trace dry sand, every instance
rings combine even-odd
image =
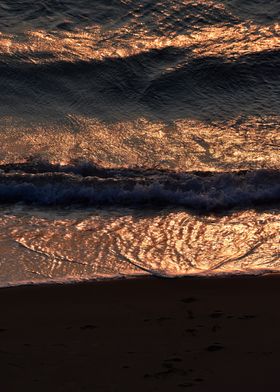
[[[67,392],[92,391],[122,392],[127,391],[180,391],[184,390],[203,391],[278,391],[280,387],[280,279],[276,277],[205,279],[184,279],[166,280],[152,279],[132,280],[60,286],[17,287],[0,290],[1,317],[0,322],[0,384],[2,392],[19,391],[63,391]]]

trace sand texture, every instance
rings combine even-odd
[[[184,390],[203,391],[276,391],[280,389],[279,369],[280,333],[280,286],[279,277],[267,277],[243,278],[161,280],[155,279],[132,280],[61,286],[41,286],[0,289],[1,318],[0,323],[0,350],[1,388],[2,392],[19,391],[52,391],[56,392],[102,391],[106,392],[143,391],[180,391]]]

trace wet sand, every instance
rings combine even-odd
[[[173,280],[147,279],[119,281],[61,286],[41,286],[0,289],[1,318],[0,323],[0,348],[1,390],[6,392],[23,390],[34,391],[63,391],[67,392],[90,391],[180,391],[184,390],[203,391],[278,390],[280,386],[279,368],[280,342],[280,281],[278,276],[273,277],[206,279],[177,279]]]

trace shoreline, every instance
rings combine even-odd
[[[178,391],[186,389],[197,391],[232,391],[250,389],[262,391],[266,388],[273,390],[280,386],[277,372],[280,347],[280,314],[278,307],[280,296],[280,275],[245,276],[206,278],[195,277],[164,279],[152,277],[71,284],[18,286],[0,289],[1,318],[0,323],[0,351],[1,385],[5,392],[19,391],[25,383],[30,391],[118,391]]]
[[[274,271],[261,271],[257,273],[244,273],[243,271],[239,273],[219,273],[208,275],[204,274],[193,274],[186,275],[170,276],[146,274],[119,276],[105,277],[100,277],[85,279],[77,279],[79,280],[65,278],[45,281],[25,281],[16,283],[8,282],[7,285],[0,286],[0,291],[3,290],[17,288],[42,287],[47,287],[52,286],[52,287],[90,285],[97,285],[108,284],[112,282],[137,281],[156,280],[205,280],[242,279],[269,278],[280,278],[280,271],[276,270]]]

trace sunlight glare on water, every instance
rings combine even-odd
[[[232,0],[104,1],[73,0],[57,1],[4,0],[0,2],[0,87],[0,199],[1,205],[0,228],[0,285],[17,284],[30,281],[74,280],[155,274],[162,276],[279,272],[280,124],[280,9],[278,0],[268,2]]]

